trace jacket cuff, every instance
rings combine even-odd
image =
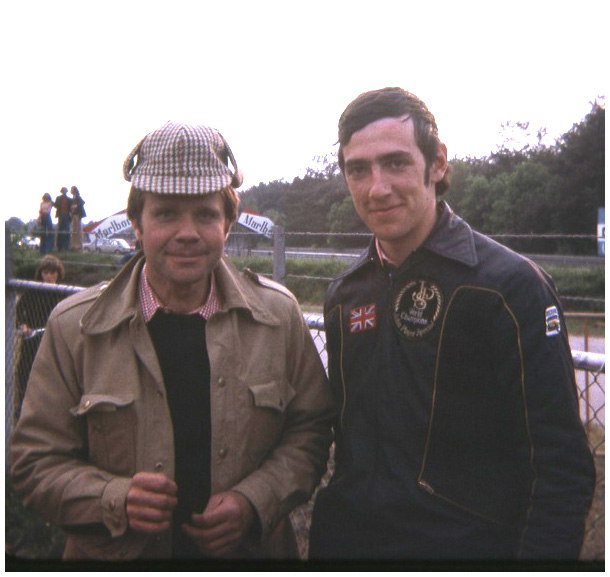
[[[107,485],[103,492],[101,500],[102,512],[102,520],[113,538],[121,536],[128,530],[128,522],[126,510],[126,498],[132,478],[119,478],[112,479]]]
[[[230,490],[240,493],[248,499],[254,508],[259,520],[260,530],[260,537],[261,543],[264,543],[280,521],[279,517],[279,503],[273,492],[272,488],[260,480],[255,478],[251,475]]]

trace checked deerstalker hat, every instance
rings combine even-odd
[[[124,178],[137,188],[150,192],[161,194],[177,194],[198,195],[216,192],[230,185],[235,189],[242,184],[243,178],[232,152],[225,139],[216,129],[206,126],[175,123],[170,121],[160,128],[150,133],[134,148],[125,161],[123,167]],[[234,172],[227,166],[230,159]]]

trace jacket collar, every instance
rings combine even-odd
[[[260,297],[255,287],[262,285],[258,281],[258,276],[253,273],[248,274],[249,279],[244,278],[244,273],[239,272],[226,256],[222,257],[215,269],[215,273],[221,301],[221,312],[240,308],[249,311],[254,320],[263,324],[274,325],[280,325],[280,319],[272,313]]]
[[[478,262],[473,232],[471,228],[463,219],[456,215],[445,201],[440,201],[437,206],[438,218],[431,232],[424,242],[421,248],[471,267],[475,267]],[[365,265],[380,261],[375,243],[374,236],[368,249],[349,267],[336,278],[342,278],[348,276]]]
[[[445,201],[440,201],[438,207],[438,219],[432,231],[423,244],[423,248],[439,255],[464,264],[471,267],[475,266],[478,262],[472,229],[463,219],[456,215]]]
[[[112,281],[99,285],[100,295],[83,316],[81,320],[81,328],[84,334],[99,334],[112,330],[122,323],[133,318],[140,314],[137,295],[139,278],[145,261],[143,253],[139,253],[129,261]],[[241,275],[224,256],[219,262],[215,270],[221,302],[221,311],[227,311],[234,308],[241,308],[249,311],[254,320],[264,324],[278,325],[280,321],[264,304],[249,281],[245,281]]]

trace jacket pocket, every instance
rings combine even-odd
[[[265,382],[248,385],[251,396],[250,424],[246,437],[249,457],[258,466],[275,447],[281,436],[283,430],[286,411],[296,393],[287,380],[272,380]]]
[[[101,394],[83,396],[78,406],[74,407],[69,411],[77,418],[86,419],[87,424],[89,460],[98,467],[118,475],[133,475],[135,471],[136,457],[135,453],[136,441],[136,415],[134,405],[134,397],[129,395],[121,397]]]
[[[285,409],[295,395],[295,392],[287,382],[270,381],[269,382],[251,385],[249,387],[253,397],[254,406],[260,408],[268,408],[283,413]]]

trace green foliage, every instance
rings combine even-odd
[[[287,287],[295,296],[302,307],[309,307],[322,308],[326,291],[331,279],[337,276],[342,271],[349,266],[350,261],[343,259],[325,259],[287,258],[286,263],[286,278],[285,283]],[[230,258],[236,267],[241,270],[248,268],[253,271],[271,278],[273,270],[272,257],[262,257],[258,256],[253,258],[237,257]]]
[[[5,226],[10,232],[15,233],[20,233],[24,231],[26,227],[25,223],[20,219],[16,217],[11,217],[5,222]]]
[[[358,215],[351,198],[348,193],[341,202],[337,202],[332,206],[328,215],[328,219],[329,229],[331,233],[370,233]],[[332,247],[341,248],[352,247],[356,248],[366,246],[369,240],[368,236],[361,239],[352,237],[330,236],[327,243]]]
[[[325,292],[331,280],[337,276],[350,265],[351,260],[336,258],[321,259],[315,258],[288,258],[286,262],[286,286],[291,290],[302,305],[312,305],[318,307],[323,305]],[[569,297],[604,299],[605,293],[605,267],[596,266],[576,267],[544,266],[545,270],[551,275],[557,287],[560,296]],[[271,278],[273,270],[272,257],[266,257],[258,256],[249,258],[245,257],[232,257],[231,259],[237,268],[241,270],[247,268]],[[571,311],[582,310],[603,310],[603,304],[583,303],[570,301],[564,308]]]
[[[462,216],[474,229],[481,230],[486,224],[492,211],[494,196],[490,183],[487,177],[483,175],[471,175],[465,177],[463,184],[463,191],[460,210]]]
[[[588,115],[549,147],[542,146],[540,136],[535,147],[526,146],[516,151],[504,147],[484,158],[455,159],[451,161],[453,171],[451,188],[446,198],[457,213],[461,215],[475,228],[489,234],[595,234],[598,208],[605,205],[605,107],[596,101]],[[526,252],[553,252],[581,254],[595,254],[596,248],[595,242],[586,240],[557,241],[537,240],[510,244],[513,248]],[[523,130],[528,128],[526,123],[517,123],[516,129]]]
[[[544,268],[552,277],[557,287],[560,297],[571,297],[601,299],[605,299],[605,267],[596,266],[584,267],[573,267],[545,266]],[[574,303],[568,301],[568,305],[564,306],[565,309],[572,310],[586,310],[603,312],[605,308],[603,303],[596,304],[590,303]]]
[[[117,255],[102,253],[72,252],[58,253],[54,252],[53,255],[58,257],[63,262],[65,270],[65,277],[61,284],[76,286],[92,286],[100,282],[112,279],[116,275],[120,268]],[[10,247],[13,261],[13,276],[20,279],[33,280],[41,257],[39,251],[35,249],[16,247]]]

